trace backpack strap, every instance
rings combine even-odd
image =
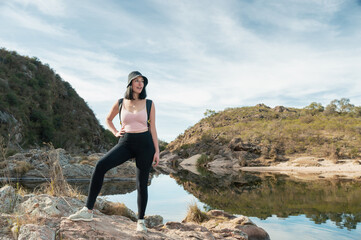
[[[123,100],[123,98],[122,98],[118,100],[119,115],[120,124],[122,124],[121,119],[121,112]]]
[[[147,116],[147,124],[149,128],[150,126],[150,113],[152,105],[152,100],[148,99],[146,100]]]

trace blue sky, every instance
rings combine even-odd
[[[320,102],[325,106],[334,99],[349,98],[352,104],[361,105],[361,0],[287,0],[263,1],[208,0],[177,0],[173,1],[159,0],[139,1],[101,0],[14,0],[0,2],[0,46],[23,55],[38,57],[43,63],[47,63],[65,80],[69,82],[93,110],[101,123],[105,126],[105,117],[116,100],[124,95],[128,72],[139,69],[149,80],[148,97],[155,102],[157,117],[157,131],[160,139],[171,141],[201,119],[206,109],[219,111],[229,107],[251,106],[261,103],[271,106],[305,107],[312,102]]]

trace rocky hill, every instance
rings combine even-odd
[[[21,56],[14,51],[10,52],[5,49],[0,49],[0,132],[2,143],[1,145],[12,148],[30,148],[42,146],[43,142],[52,143],[55,148],[63,148],[69,151],[98,152],[109,149],[117,140],[112,134],[100,125],[93,112],[86,103],[76,92],[69,83],[63,80],[55,71],[35,57]]]
[[[276,161],[286,160],[291,156],[298,156],[303,155],[341,159],[346,158],[350,159],[361,158],[361,107],[352,105],[349,99],[344,98],[340,100],[334,100],[325,107],[315,102],[302,109],[279,106],[271,108],[261,103],[252,107],[230,108],[217,113],[207,109],[206,117],[180,135],[168,145],[167,150],[177,154],[181,159],[198,154],[205,154],[199,161],[204,164],[220,158],[232,159],[241,166],[268,165]]]

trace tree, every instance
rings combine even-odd
[[[342,113],[347,113],[352,111],[354,107],[354,105],[352,104],[350,104],[350,100],[347,98],[342,98],[342,99],[338,101],[338,108],[341,114]]]
[[[316,115],[316,114],[324,111],[324,108],[321,103],[312,102],[309,106],[305,107],[305,108],[309,114],[310,113],[312,116]]]
[[[216,112],[213,110],[207,109],[205,113],[204,114],[205,117],[211,116],[215,114]]]
[[[327,115],[338,113],[343,114],[352,112],[355,106],[352,104],[350,104],[350,100],[347,98],[341,98],[340,100],[334,99],[330,104],[326,106],[325,113]]]

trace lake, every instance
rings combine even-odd
[[[290,239],[294,240],[317,239],[361,239],[361,183],[357,181],[333,180],[308,181],[295,181],[284,175],[240,173],[221,176],[205,172],[199,175],[186,171],[181,171],[174,175],[166,175],[162,174],[154,176],[149,187],[149,198],[146,215],[153,215],[157,214],[163,216],[164,222],[171,221],[181,221],[186,215],[188,205],[195,202],[201,210],[221,209],[236,215],[244,215],[250,217],[253,222],[267,231],[272,239]],[[136,191],[126,193],[106,195],[105,198],[114,202],[121,202],[137,213],[136,196]]]

